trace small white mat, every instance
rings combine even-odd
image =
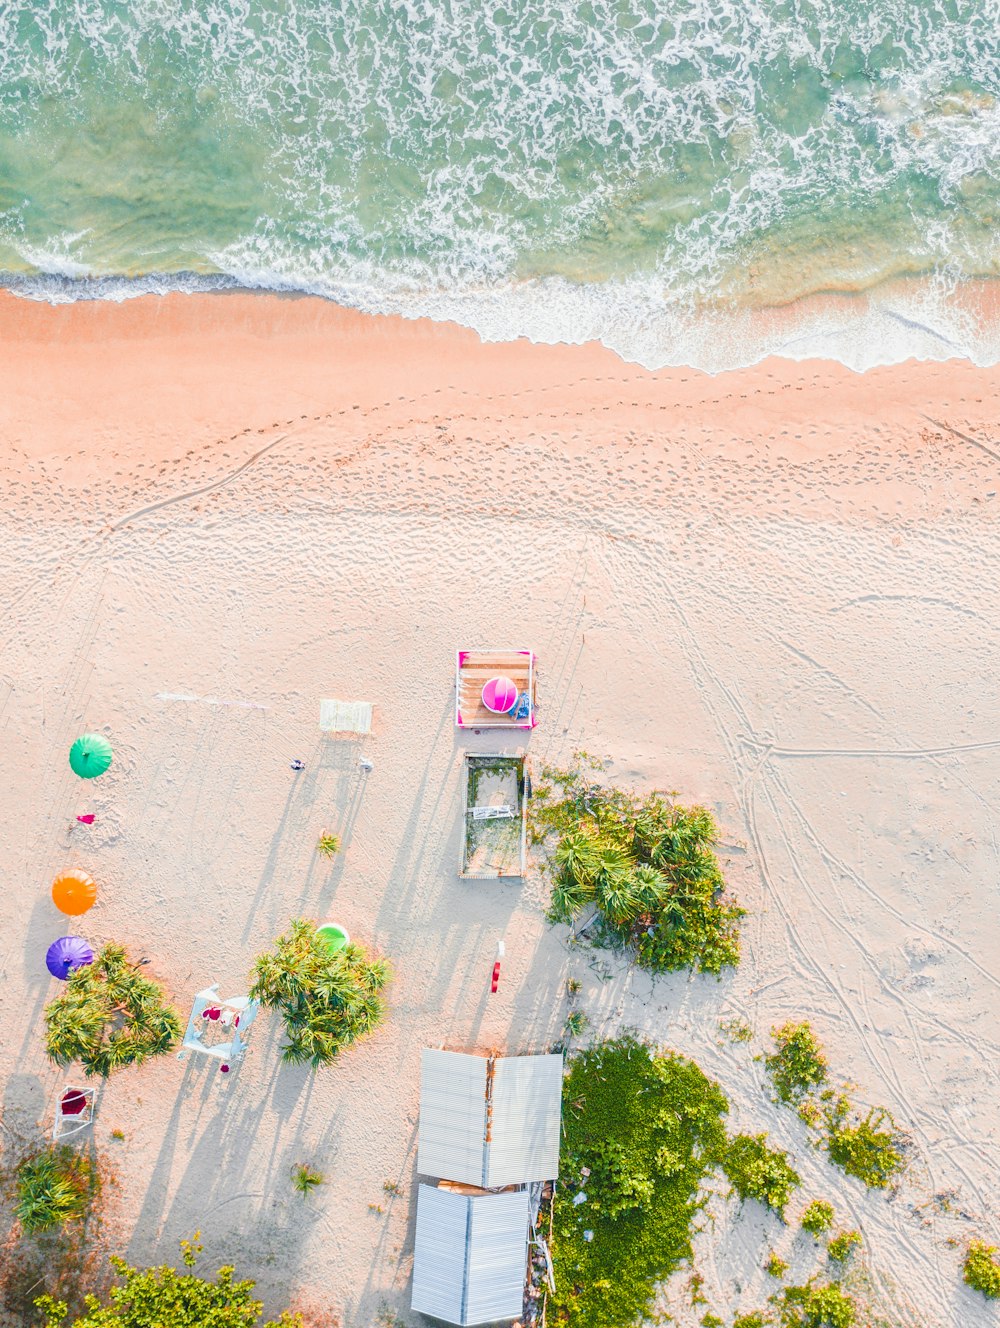
[[[323,732],[349,732],[361,734],[370,734],[373,714],[373,703],[361,701],[346,701],[334,699],[321,699],[319,727]]]

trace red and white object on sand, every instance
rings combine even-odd
[[[505,952],[503,941],[499,941],[497,947],[497,956],[493,967],[491,983],[491,994],[496,994],[498,987],[500,971],[500,961]]]

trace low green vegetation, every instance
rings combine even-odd
[[[827,1252],[830,1259],[839,1263],[843,1263],[847,1261],[854,1247],[860,1244],[862,1239],[860,1233],[854,1229],[840,1233],[828,1243]]]
[[[753,1199],[774,1210],[781,1216],[792,1191],[801,1181],[784,1151],[768,1148],[766,1133],[753,1136],[739,1134],[730,1142],[722,1164],[723,1170],[741,1199]]]
[[[734,1042],[745,1044],[751,1042],[753,1035],[753,1031],[750,1025],[744,1020],[735,1017],[718,1022],[719,1030],[725,1034]]]
[[[854,1300],[835,1284],[808,1284],[786,1288],[773,1300],[778,1308],[781,1328],[852,1328],[856,1320],[856,1306]]]
[[[108,943],[100,950],[93,963],[72,970],[65,984],[65,990],[45,1008],[46,1049],[50,1059],[63,1066],[79,1060],[87,1076],[98,1075],[106,1078],[126,1065],[137,1065],[174,1049],[181,1037],[181,1021],[176,1011],[165,1002],[162,987],[142,974],[122,946]]]
[[[64,1145],[49,1147],[21,1162],[15,1173],[15,1214],[25,1234],[34,1234],[53,1229],[85,1217],[99,1189],[99,1179],[96,1166],[85,1156]]]
[[[656,791],[644,797],[593,782],[579,769],[547,769],[532,801],[532,830],[535,841],[547,845],[552,886],[549,920],[569,924],[591,905],[598,909],[593,933],[596,943],[631,951],[639,965],[656,972],[689,968],[714,973],[739,962],[738,924],[744,910],[724,898],[725,884],[713,847],[718,832],[711,814],[702,807],[683,808]]]
[[[831,1204],[822,1200],[815,1200],[809,1204],[802,1214],[800,1221],[801,1227],[815,1236],[820,1235],[831,1227],[834,1217],[834,1210]]]
[[[733,1320],[733,1328],[766,1328],[774,1323],[772,1317],[761,1311],[754,1311],[747,1314],[738,1316]]]
[[[990,1299],[1000,1298],[1000,1265],[996,1260],[997,1248],[979,1239],[973,1239],[968,1246],[963,1267],[963,1277],[966,1284]]]
[[[786,1103],[794,1103],[823,1084],[827,1077],[827,1061],[816,1038],[807,1022],[795,1023],[790,1022],[772,1030],[772,1036],[777,1048],[775,1054],[765,1057],[765,1064],[780,1100]]]
[[[203,1279],[191,1272],[202,1249],[197,1245],[182,1241],[184,1271],[162,1266],[141,1269],[132,1266],[116,1255],[110,1259],[120,1281],[111,1288],[106,1303],[87,1295],[85,1313],[70,1320],[66,1304],[44,1295],[35,1302],[43,1315],[43,1328],[245,1328],[304,1328],[301,1316],[287,1312],[265,1325],[261,1325],[262,1302],[253,1299],[254,1281],[236,1282],[232,1266],[219,1268],[215,1282]]]
[[[317,843],[316,848],[317,853],[324,857],[329,858],[333,857],[339,850],[341,845],[341,841],[338,835],[328,832],[323,832],[320,837]]]
[[[650,1312],[657,1285],[691,1257],[692,1226],[705,1200],[702,1184],[721,1163],[726,1150],[724,1120],[728,1107],[723,1093],[694,1063],[626,1037],[592,1046],[574,1058],[564,1084],[562,1180],[554,1200],[553,1251],[556,1267],[556,1291],[548,1296],[547,1323],[582,1328],[629,1328]]]
[[[827,1140],[826,1145],[831,1161],[847,1173],[861,1180],[870,1188],[885,1188],[902,1169],[905,1162],[890,1112],[882,1108],[873,1108],[863,1117],[855,1118],[853,1108],[846,1096],[840,1095],[826,1111]]]
[[[769,1276],[778,1279],[783,1278],[788,1271],[789,1267],[788,1263],[779,1256],[776,1252],[772,1251],[765,1263],[764,1267]]]
[[[343,1049],[375,1030],[387,1011],[382,993],[390,977],[390,966],[384,958],[371,958],[361,946],[352,943],[334,952],[316,933],[316,923],[296,918],[290,924],[288,932],[278,938],[272,951],[257,957],[249,994],[266,1006],[280,1011],[284,1020],[287,1040],[281,1054],[286,1062],[322,1066],[332,1063]]]
[[[324,1176],[320,1173],[313,1170],[304,1164],[299,1164],[292,1171],[292,1181],[294,1188],[304,1196],[308,1194],[314,1189],[324,1183]]]

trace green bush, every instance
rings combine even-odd
[[[703,1204],[702,1184],[721,1161],[726,1144],[723,1120],[728,1108],[723,1092],[693,1063],[681,1057],[659,1052],[628,1037],[593,1046],[572,1059],[564,1085],[562,1179],[554,1200],[553,1233],[556,1290],[548,1300],[548,1323],[576,1328],[629,1328],[649,1313],[659,1284],[691,1256],[692,1223]],[[582,1192],[587,1198],[578,1205],[572,1201]]]
[[[973,1239],[967,1250],[964,1263],[963,1276],[965,1283],[988,1298],[993,1299],[1000,1297],[1000,1265],[995,1260],[996,1248],[979,1239]]]
[[[883,1108],[874,1108],[861,1118],[850,1124],[851,1106],[846,1097],[840,1096],[827,1111],[827,1149],[831,1160],[848,1174],[861,1179],[869,1188],[885,1188],[893,1177],[904,1167],[904,1161],[890,1113]],[[889,1129],[882,1128],[888,1122]]]
[[[335,952],[316,933],[316,923],[296,918],[290,924],[289,931],[276,940],[274,950],[256,958],[250,995],[267,1007],[278,1009],[284,1018],[287,1041],[281,1052],[285,1062],[310,1064],[315,1067],[332,1063],[342,1049],[370,1033],[384,1018],[385,1004],[381,994],[391,975],[387,960],[370,958],[361,946],[350,944]]]
[[[830,1259],[842,1263],[848,1259],[854,1246],[861,1243],[861,1235],[856,1229],[840,1233],[828,1243],[827,1252]]]
[[[856,1307],[854,1301],[835,1284],[810,1285],[788,1287],[776,1298],[780,1311],[782,1328],[852,1328],[856,1318]]]
[[[804,1022],[796,1024],[790,1022],[772,1030],[772,1037],[777,1046],[777,1052],[765,1058],[765,1064],[780,1100],[786,1103],[794,1103],[824,1082],[827,1076],[827,1061],[808,1023]]]
[[[216,1282],[204,1280],[190,1272],[202,1247],[185,1241],[181,1243],[185,1271],[180,1272],[166,1265],[141,1269],[130,1266],[124,1259],[113,1256],[111,1262],[122,1283],[111,1288],[108,1303],[103,1306],[95,1296],[86,1296],[86,1313],[68,1323],[67,1305],[45,1295],[35,1302],[44,1315],[44,1328],[225,1328],[258,1328],[263,1303],[253,1299],[254,1281],[235,1282],[232,1266],[219,1268]],[[260,1328],[303,1328],[301,1316],[286,1312],[276,1320]]]
[[[162,987],[142,974],[121,945],[107,944],[100,950],[93,963],[71,970],[62,994],[48,1004],[45,1011],[47,1055],[60,1066],[79,1060],[86,1074],[107,1077],[119,1069],[170,1052],[181,1037],[181,1021],[176,1011],[165,1003]]]
[[[769,1255],[764,1265],[765,1269],[769,1276],[778,1279],[783,1278],[788,1271],[789,1267],[788,1263],[779,1256],[776,1252],[772,1251]]]
[[[802,1214],[800,1223],[803,1229],[814,1235],[819,1235],[829,1229],[832,1224],[834,1216],[834,1209],[828,1202],[821,1200],[815,1200],[809,1204]]]
[[[713,847],[718,833],[712,816],[704,807],[682,808],[655,791],[645,798],[590,782],[577,770],[546,770],[547,783],[537,788],[532,804],[532,830],[535,841],[550,844],[549,868],[553,880],[549,920],[568,924],[589,905],[597,905],[599,920],[594,939],[600,944],[631,949],[640,965],[655,972],[691,968],[714,973],[739,962],[738,923],[744,910],[723,899],[725,885]]]
[[[766,1328],[773,1323],[773,1319],[768,1315],[761,1311],[754,1311],[745,1315],[741,1315],[736,1317],[733,1322],[733,1328]]]
[[[339,851],[341,845],[341,841],[339,836],[333,833],[324,831],[321,835],[316,846],[316,850],[322,857],[331,858]]]
[[[767,1135],[763,1133],[755,1136],[738,1135],[730,1142],[722,1164],[724,1172],[742,1199],[754,1199],[777,1212],[781,1216],[792,1190],[799,1184],[800,1177],[791,1165],[785,1152],[767,1147]]]
[[[34,1234],[84,1218],[99,1188],[98,1172],[89,1159],[65,1145],[49,1147],[20,1163],[16,1171],[15,1186],[15,1213],[25,1234]]]

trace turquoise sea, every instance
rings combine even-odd
[[[492,338],[599,339],[645,364],[690,363],[714,370],[754,361],[767,351],[833,354],[858,367],[913,355],[1000,360],[1000,332],[969,305],[977,278],[1000,277],[1000,10],[993,0],[265,0],[5,0],[0,22],[0,281],[26,296],[59,301],[231,285],[312,291],[363,309],[458,319]]]

